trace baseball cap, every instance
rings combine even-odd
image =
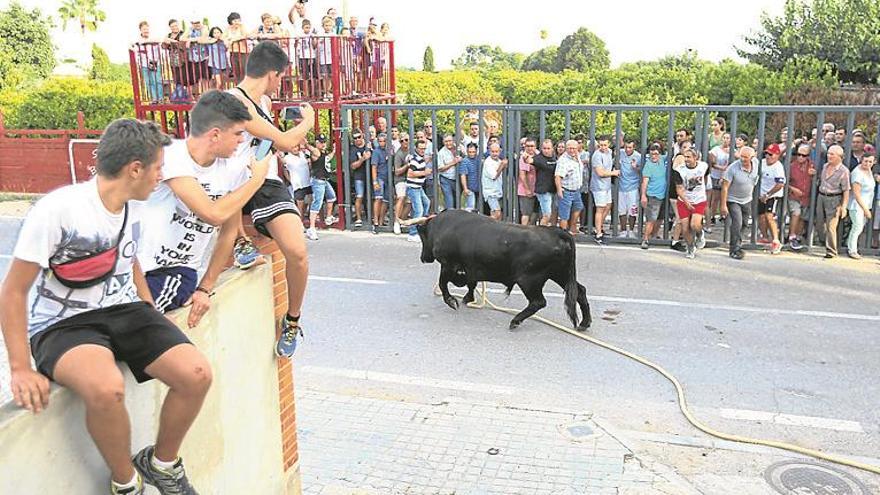
[[[327,140],[327,136],[323,134],[319,134],[316,138],[317,141],[322,142],[326,142]]]
[[[765,151],[768,153],[773,154],[780,155],[781,153],[781,149],[779,145],[775,143],[773,143],[767,147]]]

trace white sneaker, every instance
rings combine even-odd
[[[407,241],[416,243],[420,242],[419,236],[417,235],[408,235],[407,237]]]
[[[333,225],[338,222],[338,217],[333,216],[331,215],[332,216],[327,216],[325,219],[325,225],[328,227]]]
[[[314,241],[318,240],[318,236],[317,232],[314,228],[310,228],[306,230],[306,235],[309,240],[313,240]]]
[[[399,222],[397,221],[395,221],[393,225],[393,230],[394,234],[399,235],[401,234],[401,226]]]
[[[697,237],[696,242],[696,247],[697,249],[701,249],[705,248],[706,244],[705,233],[702,233]]]
[[[616,237],[619,238],[627,238],[628,236],[628,231],[624,231],[619,231]]]

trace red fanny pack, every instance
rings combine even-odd
[[[116,245],[106,250],[83,257],[56,264],[50,261],[49,266],[56,279],[66,287],[77,289],[91,287],[104,282],[114,274],[118,260],[119,248],[126,227],[128,214],[128,206],[126,202],[123,223],[117,239]]]

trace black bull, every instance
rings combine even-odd
[[[467,286],[468,290],[462,301],[466,304],[474,300],[474,291],[477,283],[483,281],[501,283],[506,287],[508,295],[517,284],[529,302],[528,306],[514,317],[510,323],[511,330],[548,304],[542,292],[547,280],[553,280],[565,291],[564,304],[572,324],[581,332],[591,325],[590,307],[587,299],[585,287],[576,281],[575,244],[572,234],[555,227],[524,226],[494,221],[488,217],[459,210],[447,210],[434,217],[415,220],[422,243],[421,262],[426,263],[441,262],[439,286],[446,304],[457,311],[459,303],[449,292],[448,286],[450,282],[459,287]],[[583,317],[579,325],[576,305],[580,307]]]

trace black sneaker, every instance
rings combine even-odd
[[[594,236],[594,238],[595,242],[600,245],[606,245],[607,243],[605,239],[605,235],[603,234],[601,235]]]
[[[147,446],[135,455],[132,460],[135,468],[141,476],[145,482],[156,487],[161,495],[199,495],[189,482],[185,472],[182,459],[178,458],[173,467],[166,471],[153,466],[152,461],[154,454],[155,446]]]
[[[682,242],[679,240],[675,241],[673,241],[670,246],[671,249],[681,252],[685,252],[686,250],[686,245]]]
[[[740,249],[737,250],[730,253],[730,257],[737,260],[742,260],[744,257],[744,251]]]

